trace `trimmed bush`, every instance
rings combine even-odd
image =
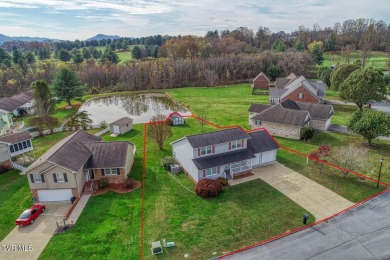
[[[101,179],[99,183],[99,189],[103,189],[107,187],[109,183],[109,181],[107,177],[105,177]]]
[[[174,157],[170,156],[167,156],[161,160],[161,164],[164,168],[164,169],[168,171],[170,170],[170,166],[177,163],[176,162],[176,161]]]
[[[197,183],[195,187],[195,191],[197,195],[203,198],[207,198],[214,197],[218,196],[220,192],[221,192],[223,188],[220,182],[216,180],[206,179],[202,179]]]
[[[228,180],[222,177],[220,177],[215,180],[218,181],[222,186],[222,188],[225,188],[229,186]]]
[[[300,136],[301,138],[302,139],[306,141],[312,139],[315,133],[315,129],[312,127],[303,127],[301,130]]]
[[[124,188],[128,190],[130,190],[134,188],[136,184],[136,181],[133,179],[128,179],[124,185]]]

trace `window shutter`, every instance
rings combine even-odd
[[[102,176],[105,176],[104,169],[101,169],[101,172]]]
[[[205,179],[206,175],[206,170],[203,170],[203,176]]]
[[[68,182],[67,175],[66,173],[63,173],[64,177],[64,181],[67,182]]]
[[[241,147],[244,147],[244,140],[242,138],[241,143]]]
[[[45,182],[44,174],[41,174],[41,179],[42,183],[46,183]]]
[[[117,168],[117,175],[120,175],[120,168]]]
[[[231,142],[229,142],[229,150],[231,150]]]
[[[33,174],[30,174],[31,183],[35,183],[34,179]]]
[[[53,174],[54,182],[57,183],[57,178],[55,173]]]
[[[217,169],[217,173],[220,173],[220,167],[218,165]]]
[[[215,152],[215,146],[213,144],[212,149],[212,154],[216,153]]]
[[[198,148],[198,156],[200,156],[200,148]]]

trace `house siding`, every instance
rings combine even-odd
[[[253,82],[253,88],[257,89],[261,89],[268,90],[269,88],[269,84],[270,82],[262,75],[260,76],[256,79]]]
[[[135,154],[133,154],[134,152],[134,145],[130,143],[129,142],[126,156],[125,173],[126,175],[130,174],[130,172],[134,163],[134,158]]]
[[[197,158],[209,156],[217,154],[224,153],[235,150],[243,149],[247,147],[247,139],[243,139],[244,142],[242,147],[238,149],[229,149],[229,142],[225,143],[217,144],[213,145],[214,147],[214,153],[208,154],[209,155],[198,156],[198,148],[194,148],[193,151],[193,157],[191,158]]]
[[[10,161],[9,150],[8,152],[9,147],[8,149],[8,144],[0,143],[0,163]]]
[[[191,177],[195,182],[199,182],[199,177],[198,170],[193,161],[192,160],[194,157],[197,150],[192,148],[190,144],[186,138],[183,139],[172,144],[173,155],[177,161],[185,170]]]
[[[132,130],[133,126],[132,122],[131,124],[130,122],[129,124],[121,126],[119,126],[119,133],[117,133],[115,134],[123,134],[131,130]],[[114,132],[114,126],[118,126],[114,124],[110,124],[110,132],[112,133],[116,133]]]
[[[253,129],[261,127],[266,129],[272,135],[293,139],[295,139],[299,140],[300,138],[301,127],[297,126],[286,125],[274,123],[270,122],[262,121],[262,124],[259,126],[254,125],[254,120],[252,120],[251,127]]]
[[[77,190],[78,190],[78,188],[76,184],[76,179],[74,173],[71,171],[63,168],[59,166],[55,166],[47,171],[43,173],[45,179],[45,183],[33,183],[32,184],[30,175],[32,174],[41,173],[41,171],[48,168],[48,167],[44,168],[44,164],[42,166],[38,168],[38,167],[27,172],[26,173],[27,178],[31,189],[66,189],[73,188]],[[53,174],[56,173],[66,173],[67,175],[67,182],[54,182],[54,179]],[[53,164],[47,163],[45,163],[45,165],[50,167],[54,165]]]
[[[314,128],[318,130],[325,131],[327,130],[330,125],[330,119],[326,120],[318,119],[314,119],[312,118],[309,125]]]
[[[119,168],[119,175],[115,175],[105,176],[102,174],[102,169],[93,169],[94,173],[95,180],[99,180],[103,178],[107,177],[109,183],[116,184],[125,183],[127,179],[127,176],[125,168]]]
[[[220,166],[220,172],[214,175],[210,175],[210,176],[203,177],[203,170],[199,170],[198,173],[200,177],[199,180],[204,179],[212,179],[214,180],[220,177],[225,178],[224,171],[224,165],[220,165],[219,168]],[[216,167],[218,167],[217,165]]]
[[[305,87],[300,86],[289,94],[285,96],[282,96],[282,101],[289,99],[294,101],[298,101],[308,103],[312,103],[317,104],[322,102],[314,96],[311,92],[304,88]],[[303,98],[298,98],[299,93],[303,93]]]

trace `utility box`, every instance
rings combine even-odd
[[[160,241],[156,241],[158,242],[152,242],[152,245],[151,250],[153,255],[163,253],[163,251],[162,246]]]
[[[170,166],[170,168],[171,172],[177,174],[181,172],[181,168],[180,165],[176,164],[174,164]]]

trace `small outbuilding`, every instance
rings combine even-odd
[[[127,117],[123,117],[111,123],[110,124],[110,132],[113,134],[123,134],[129,131],[133,128],[133,121],[131,118]]]
[[[172,113],[169,117],[170,122],[175,126],[176,125],[181,125],[185,124],[185,121],[183,117],[176,113]]]

